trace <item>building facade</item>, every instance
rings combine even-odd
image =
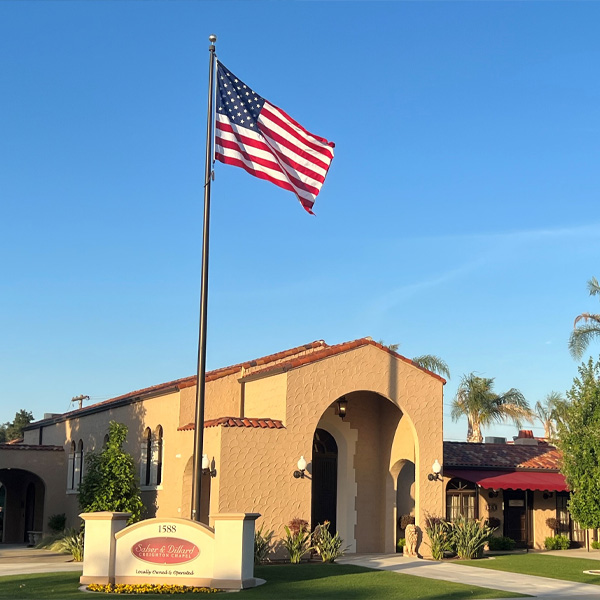
[[[226,512],[258,512],[263,515],[257,524],[282,536],[283,526],[295,518],[305,519],[313,526],[328,519],[352,552],[394,552],[398,530],[398,516],[413,513],[419,525],[428,514],[441,514],[445,509],[444,485],[429,478],[433,462],[443,460],[443,379],[367,337],[334,346],[319,341],[255,360],[210,372],[206,376],[206,394],[204,448],[210,467],[202,476],[201,520],[210,524],[210,515]],[[65,513],[68,526],[79,526],[78,486],[85,473],[85,456],[102,448],[110,421],[125,423],[129,429],[126,449],[137,459],[146,517],[163,516],[190,517],[196,380],[194,376],[136,391],[110,400],[38,421],[25,428],[23,442],[0,447],[0,479],[4,493],[2,542],[27,542],[31,532],[47,532],[49,516]],[[298,472],[298,461],[302,456],[308,464],[305,473]]]

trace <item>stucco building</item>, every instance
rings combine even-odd
[[[298,517],[313,523],[330,520],[353,552],[392,552],[395,548],[398,514],[413,512],[421,523],[427,514],[441,514],[445,500],[442,484],[428,479],[432,464],[443,456],[442,425],[443,379],[367,338],[332,346],[319,341],[262,358],[207,373],[204,448],[213,472],[202,475],[202,520],[209,522],[209,513],[253,511],[263,514],[259,524],[282,534],[283,525]],[[146,516],[190,516],[190,507],[196,378],[190,377],[141,390],[33,423],[25,430],[23,443],[0,449],[0,479],[6,492],[3,539],[6,543],[26,540],[28,531],[46,531],[49,516],[64,512],[71,527],[78,523],[77,489],[85,468],[85,454],[101,449],[111,419],[129,426],[127,449],[138,461]],[[304,477],[294,477],[301,456],[309,463]],[[347,414],[341,419],[340,404]]]
[[[254,360],[209,372],[206,376],[204,452],[209,460],[209,468],[202,476],[201,520],[210,524],[210,515],[226,512],[261,512],[258,524],[281,535],[285,524],[297,517],[313,524],[329,520],[353,552],[393,552],[399,534],[398,517],[411,513],[422,526],[427,515],[502,516],[503,525],[517,497],[499,484],[489,486],[473,474],[482,469],[522,470],[520,463],[477,462],[492,445],[443,443],[443,379],[368,338],[330,346],[321,340]],[[21,443],[0,445],[0,503],[3,509],[2,542],[26,542],[30,531],[47,531],[49,516],[65,513],[69,527],[79,525],[78,487],[85,470],[85,455],[102,448],[110,420],[127,424],[129,430],[126,448],[138,462],[140,483],[147,516],[190,517],[196,378],[189,377],[140,390],[63,414],[51,415],[28,426]],[[527,483],[521,485],[529,502],[525,512],[541,508],[544,516],[558,510],[555,480],[546,492]],[[537,517],[528,516],[533,525],[527,529],[525,541],[538,547],[548,533]],[[432,466],[436,460],[444,465],[443,477],[433,477]],[[297,471],[301,456],[308,462],[305,474]],[[475,445],[477,449],[469,461],[464,458]],[[521,446],[531,452],[534,446]]]

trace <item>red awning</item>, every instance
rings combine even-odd
[[[529,472],[521,471],[489,471],[460,469],[444,469],[444,476],[449,477],[454,477],[467,480],[476,483],[484,488],[501,489],[514,489],[529,490],[552,491],[569,491],[564,476],[559,473]]]

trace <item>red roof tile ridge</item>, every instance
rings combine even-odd
[[[226,416],[204,421],[204,428],[219,426],[228,427],[242,427],[268,429],[281,429],[285,428],[281,420],[262,417],[239,417]],[[178,428],[178,431],[193,431],[196,423],[192,422]]]
[[[445,384],[446,380],[442,377],[416,364],[410,359],[403,356],[376,342],[370,338],[370,336],[325,347],[300,357],[291,358],[290,360],[284,361],[275,366],[268,366],[262,369],[255,370],[251,375],[261,374],[261,376],[268,375],[270,372],[282,369],[285,371],[296,368],[345,352],[367,345],[371,345],[384,351],[398,359],[403,361],[419,369],[436,378]]]
[[[53,418],[68,419],[73,418],[86,413],[99,407],[106,406],[119,401],[128,399],[132,400],[139,396],[175,387],[182,389],[196,385],[197,377],[193,375],[182,378],[140,389],[77,409],[63,413]],[[210,371],[206,373],[205,381],[212,381],[238,372],[243,368],[249,368],[253,366],[265,364],[312,349],[328,346],[323,340],[316,340],[316,341],[246,362]],[[53,419],[41,419],[30,424],[34,426],[45,421],[50,421]]]

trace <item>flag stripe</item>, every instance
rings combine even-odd
[[[273,124],[277,125],[295,139],[303,146],[311,149],[315,151],[316,155],[330,161],[333,157],[333,153],[330,146],[314,140],[314,136],[309,134],[302,128],[297,127],[292,119],[283,111],[277,107],[265,101],[261,114],[261,118],[270,120]]]
[[[224,150],[228,148],[245,153],[246,157],[250,160],[255,160],[264,166],[281,171],[288,179],[293,186],[308,191],[316,196],[325,178],[312,173],[317,177],[303,176],[298,170],[287,165],[283,159],[279,156],[265,143],[254,139],[250,136],[257,135],[253,132],[248,132],[243,128],[226,122],[227,118],[218,114],[216,143],[220,143]]]
[[[274,177],[278,173],[292,185],[294,189],[305,191],[315,196],[318,194],[318,188],[300,180],[291,173],[286,173],[282,171],[278,162],[271,160],[273,159],[263,158],[254,153],[247,152],[248,148],[244,145],[240,145],[237,141],[220,137],[217,139],[216,148],[222,155],[228,155],[230,152],[234,155],[240,154],[248,164],[254,164],[274,172]]]
[[[217,61],[218,89],[216,98],[215,159],[242,168],[251,174],[295,193],[305,209],[312,214],[311,209],[327,175],[333,156],[334,144],[309,132],[281,109],[271,104],[251,89]]]
[[[227,139],[229,134],[242,142],[257,149],[257,151],[261,150],[271,154],[277,150],[263,140],[267,137],[249,131],[245,128],[230,123],[227,118],[221,115],[217,115],[217,127],[220,137]],[[308,166],[294,159],[302,159],[295,153],[284,151],[278,152],[279,158],[296,172],[307,176],[306,181],[312,179],[316,183],[323,183],[325,179],[326,170],[312,164]]]

